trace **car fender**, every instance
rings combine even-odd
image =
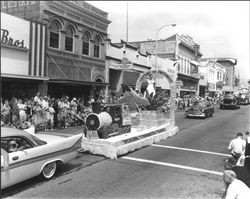
[[[41,173],[44,167],[48,164],[54,162],[59,162],[64,164],[64,161],[63,160],[59,158],[56,158],[45,162],[42,166],[39,173]]]

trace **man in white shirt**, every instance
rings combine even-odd
[[[223,175],[223,179],[225,184],[227,188],[226,190],[226,194],[225,199],[249,199],[250,194],[250,190],[248,186],[243,182],[240,180],[236,179],[236,175],[234,171],[230,170],[225,170]]]
[[[237,134],[236,138],[231,141],[228,146],[228,150],[230,150],[233,157],[234,157],[237,161],[239,157],[243,154],[244,154],[245,149],[246,145],[246,141],[243,138],[243,134],[241,133],[237,133]]]

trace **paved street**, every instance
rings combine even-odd
[[[3,198],[92,198],[198,198],[221,198],[224,188],[222,179],[223,165],[223,161],[228,155],[227,146],[229,141],[234,138],[237,132],[245,133],[245,131],[250,129],[250,106],[241,106],[241,108],[236,110],[220,110],[216,108],[214,117],[205,119],[186,119],[181,111],[176,114],[176,123],[181,131],[175,136],[121,157],[116,160],[105,159],[104,157],[84,154],[70,163],[59,169],[55,177],[49,181],[42,181],[37,177],[14,186],[3,191]]]

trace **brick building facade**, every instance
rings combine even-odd
[[[108,85],[106,73],[107,68],[105,63],[106,49],[107,29],[110,22],[107,13],[83,1],[3,1],[1,4],[1,11],[13,15],[29,20],[37,21],[47,25],[48,27],[47,31],[48,39],[46,43],[48,47],[46,57],[48,73],[48,80],[44,81],[42,86],[39,91],[43,94],[49,94],[59,97],[63,95],[82,97],[86,97],[93,94],[95,89],[99,89]],[[38,38],[33,38],[34,42],[40,39]]]

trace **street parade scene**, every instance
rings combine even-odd
[[[159,1],[7,1],[1,1],[1,155],[1,198],[66,198],[94,198],[98,199],[115,198],[128,199],[132,198],[201,199],[250,199],[250,86],[249,19],[250,3],[246,1],[205,2]]]

